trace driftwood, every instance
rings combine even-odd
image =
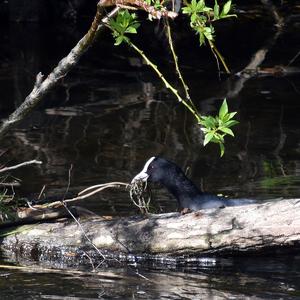
[[[272,249],[290,249],[298,246],[300,239],[300,199],[292,199],[265,203],[196,212],[183,215],[176,213],[153,215],[146,217],[134,217],[107,219],[98,217],[80,220],[82,227],[70,220],[61,222],[36,224],[31,225],[24,230],[20,227],[14,235],[2,236],[0,247],[4,254],[14,257],[42,260],[66,260],[72,263],[78,262],[85,255],[89,257],[96,257],[97,253],[85,236],[87,236],[107,258],[114,258],[126,260],[141,258],[170,258],[178,257],[191,259],[199,256],[250,253],[257,253]],[[86,232],[84,236],[82,229]]]

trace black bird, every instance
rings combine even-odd
[[[229,199],[201,192],[192,181],[187,178],[182,169],[172,162],[160,157],[151,157],[145,164],[143,170],[132,179],[132,183],[140,180],[145,182],[147,181],[160,183],[165,186],[168,190],[177,199],[180,209],[196,211],[201,209],[218,208],[229,206],[236,206],[254,203],[254,200],[246,199]]]

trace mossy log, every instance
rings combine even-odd
[[[87,236],[106,257],[122,257],[128,259],[128,257],[196,257],[200,256],[262,252],[268,249],[289,249],[298,246],[300,239],[300,199],[292,199],[219,209],[214,209],[186,214],[172,213],[156,215],[151,215],[147,217],[134,217],[110,219],[95,217],[80,220],[82,228],[73,221],[68,220],[52,223],[31,224],[24,229],[20,228],[13,234],[6,236],[2,236],[0,248],[6,255],[17,255],[24,258],[47,259],[55,258],[60,259],[68,258],[68,261],[78,260],[78,257],[84,253],[91,253],[96,252],[86,237]]]

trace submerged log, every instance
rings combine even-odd
[[[187,258],[202,256],[257,252],[271,249],[296,247],[300,240],[300,199],[292,199],[235,207],[228,207],[221,209],[213,209],[181,215],[177,213],[171,213],[156,215],[151,215],[147,217],[134,217],[107,219],[99,217],[88,218],[80,221],[82,227],[70,220],[52,223],[34,224],[22,231],[20,227],[14,235],[2,236],[0,247],[4,254],[37,259],[63,259],[67,257],[68,261],[75,261],[84,254],[96,252],[86,237],[87,236],[106,257],[172,257],[183,256]]]

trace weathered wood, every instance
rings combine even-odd
[[[102,218],[89,218],[81,221],[82,226],[87,235],[99,249],[109,256],[116,255],[125,257],[132,255],[146,256],[150,255],[167,256],[176,256],[181,255],[194,256],[214,254],[245,253],[264,250],[273,247],[289,247],[297,245],[300,240],[300,198],[266,203],[220,209],[215,209],[183,215],[172,213],[148,216],[150,218],[135,217],[121,218],[109,220]],[[23,257],[30,257],[34,253],[36,260],[42,255],[44,260],[49,254],[52,258],[55,251],[56,257],[62,257],[68,253],[68,259],[77,259],[80,251],[95,251],[82,233],[81,228],[74,222],[70,221],[62,222],[37,224],[22,232],[2,238],[0,249],[6,253],[17,253]]]

